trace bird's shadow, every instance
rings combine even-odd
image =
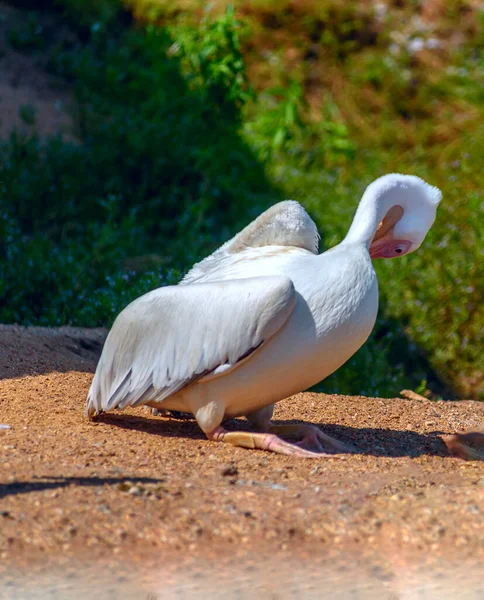
[[[446,432],[438,431],[424,434],[413,431],[365,427],[361,428],[325,423],[312,423],[296,420],[273,420],[274,425],[300,424],[307,425],[316,425],[325,433],[343,442],[351,444],[355,449],[355,454],[383,457],[416,457],[424,455],[439,456],[450,456],[441,436]],[[165,417],[150,417],[116,414],[101,414],[98,418],[100,422],[122,428],[165,437],[180,437],[201,440],[206,439],[195,420],[182,419],[173,419]],[[229,430],[249,430],[249,423],[244,419],[231,419],[223,424]]]
[[[422,434],[412,431],[393,430],[378,428],[359,428],[323,423],[318,424],[295,420],[278,420],[273,423],[279,425],[295,424],[316,425],[325,433],[343,442],[351,444],[355,449],[355,454],[383,457],[417,457],[422,455],[449,456],[449,452],[440,436],[445,432],[437,431],[427,434]],[[151,435],[199,440],[206,439],[195,420],[160,417],[149,417],[121,414],[104,414],[97,418],[98,422],[124,429],[134,430]],[[16,481],[6,484],[0,484],[0,499],[13,495],[66,487],[73,485],[82,486],[96,486],[129,484],[161,484],[165,480],[151,477],[93,477],[43,477],[33,481]],[[223,424],[230,430],[249,430],[249,423],[243,419],[232,419]],[[0,516],[8,516],[8,512]]]
[[[72,485],[76,486],[89,487],[109,485],[136,484],[160,484],[165,481],[162,479],[147,477],[99,477],[95,476],[87,477],[50,477],[46,476],[32,481],[14,481],[10,483],[0,484],[0,500],[8,496],[60,488],[64,488]],[[8,514],[3,515],[0,511],[0,516],[8,516]]]

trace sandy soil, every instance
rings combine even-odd
[[[105,333],[101,331],[30,329],[4,326],[0,330],[0,424],[10,426],[0,430],[0,598],[84,598],[96,587],[100,598],[247,598],[290,598],[294,597],[419,598],[484,597],[484,463],[451,457],[440,436],[480,426],[484,420],[484,403],[364,398],[305,393],[279,403],[276,420],[315,422],[326,432],[356,446],[360,453],[317,460],[299,460],[207,442],[192,420],[154,417],[143,408],[104,416],[96,423],[85,420],[83,413],[85,399]],[[246,426],[243,420],[227,426]]]

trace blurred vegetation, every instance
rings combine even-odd
[[[338,372],[322,384],[322,390],[392,396],[404,386],[469,397],[484,396],[483,338],[484,334],[484,218],[482,156],[484,148],[483,79],[484,11],[470,0],[384,3],[326,0],[258,0],[236,3],[234,10],[223,0],[214,1],[209,14],[197,0],[41,0],[20,0],[26,15],[23,25],[9,31],[9,42],[16,51],[47,57],[48,69],[71,83],[77,98],[75,139],[43,138],[14,132],[0,147],[0,321],[28,324],[107,325],[130,300],[153,287],[174,282],[195,261],[212,250],[267,206],[289,196],[304,203],[320,227],[327,248],[343,238],[361,193],[369,182],[385,172],[397,171],[418,174],[442,189],[445,196],[435,225],[420,252],[396,261],[377,261],[382,300],[379,320],[369,342]],[[42,19],[54,13],[58,26],[53,36],[43,36]],[[35,132],[35,107],[24,106],[20,117]]]

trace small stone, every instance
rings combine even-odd
[[[271,489],[276,490],[281,490],[283,491],[287,490],[287,487],[282,484],[274,483],[268,483],[267,486],[268,487]]]
[[[236,466],[232,464],[233,465],[228,465],[223,468],[222,472],[222,476],[237,476],[238,474],[238,470]]]

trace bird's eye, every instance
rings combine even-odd
[[[395,241],[389,249],[390,253],[390,256],[396,256],[405,255],[410,249],[412,245],[411,242],[404,240]]]

